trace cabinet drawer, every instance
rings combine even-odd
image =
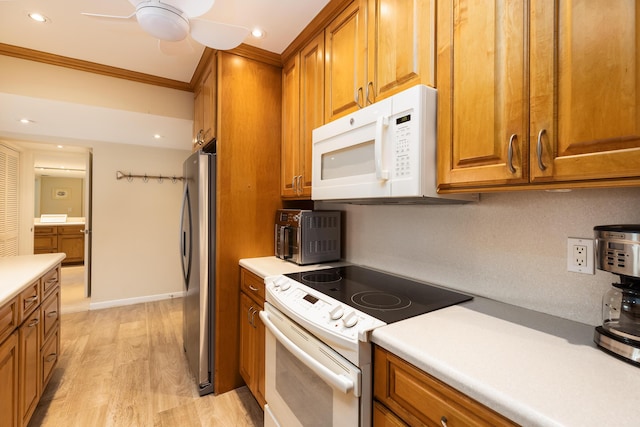
[[[58,324],[58,320],[60,316],[60,293],[58,289],[48,297],[46,299],[42,304],[40,308],[41,312],[41,320],[42,324],[41,331],[41,342],[44,342],[49,336]]]
[[[7,337],[17,328],[18,324],[18,297],[16,297],[1,307],[0,308],[0,344]]]
[[[39,289],[40,285],[40,279],[34,282],[19,295],[19,303],[20,311],[19,322],[20,322],[27,318],[38,306],[40,302],[40,293]]]
[[[41,361],[42,383],[41,390],[44,390],[52,375],[53,370],[57,363],[59,358],[59,348],[60,344],[59,333],[59,329],[57,326],[52,332],[51,336],[47,340],[42,347],[40,354],[41,356]]]
[[[448,427],[499,426],[518,426],[516,424],[476,401],[394,355],[376,346],[374,354],[374,397],[390,409],[405,422],[411,425],[440,425],[445,422]]]
[[[265,297],[265,287],[264,280],[260,277],[249,271],[241,267],[241,291],[245,292],[249,296],[257,302],[261,304],[264,303]]]
[[[58,229],[57,233],[58,235],[65,234],[63,235],[70,234],[84,234],[84,225],[69,225],[65,226],[59,226]]]
[[[60,264],[44,275],[41,280],[41,294],[43,299],[57,286],[58,286],[60,282],[61,275]]]
[[[36,236],[43,235],[56,235],[57,233],[57,226],[37,226],[34,228],[34,232]]]

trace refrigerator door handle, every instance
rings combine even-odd
[[[190,195],[187,182],[185,182],[182,204],[181,219],[181,234],[180,238],[181,242],[181,247],[180,251],[182,260],[181,264],[186,288],[188,291],[191,271],[192,257],[192,219],[191,210]],[[187,226],[185,230],[185,214],[187,221]]]

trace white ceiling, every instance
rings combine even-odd
[[[157,40],[143,31],[134,19],[125,21],[83,16],[81,12],[115,15],[130,15],[135,9],[129,0],[0,0],[0,43],[26,48],[189,83],[205,48],[193,41],[193,53],[169,56],[159,51]],[[244,43],[278,54],[282,52],[330,0],[216,0],[212,8],[199,18],[250,28],[261,27],[266,33],[266,38],[258,39],[248,36]],[[76,106],[44,100],[32,100],[12,94],[0,94],[0,136],[19,141],[48,142],[38,146],[38,151],[43,152],[48,148],[56,152],[48,162],[42,154],[38,159],[39,163],[55,167],[60,164],[60,153],[53,143],[70,144],[61,137],[64,129],[74,128],[74,137],[85,140],[97,135],[107,142],[107,131],[101,133],[89,128],[78,134],[77,122],[67,123],[69,118],[77,115]],[[153,132],[157,132],[158,122],[167,127],[165,144],[169,147],[189,149],[191,129],[190,123],[174,123],[161,116],[145,117],[148,122],[136,118],[138,124],[131,135],[112,135],[112,142],[133,141],[138,144],[151,146],[152,142],[142,142]],[[35,126],[31,126],[30,134],[24,134],[15,118],[26,116],[30,118],[35,115]],[[50,20],[44,24],[35,22],[26,15],[32,12],[38,12]],[[114,120],[118,120],[117,111],[109,111]]]
[[[189,82],[205,47],[193,42],[194,51],[190,54],[171,56],[161,53],[157,46],[157,40],[143,31],[134,19],[125,21],[83,16],[81,12],[127,16],[136,10],[128,0],[0,0],[0,42],[13,45],[181,81]],[[212,8],[199,18],[248,28],[261,27],[266,33],[266,37],[258,40],[249,35],[244,43],[279,54],[284,50],[329,1],[327,0],[216,0]],[[50,21],[44,24],[35,22],[26,15],[31,12],[37,12],[48,17]]]

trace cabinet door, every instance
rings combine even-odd
[[[195,91],[194,100],[194,110],[193,147],[194,151],[201,148],[202,146],[216,136],[216,80],[215,55],[213,55],[207,65],[202,78]]]
[[[352,111],[365,106],[366,35],[364,5],[367,0],[356,0],[330,23],[325,30],[325,122],[331,121]]]
[[[253,313],[256,308],[256,304],[242,292],[240,295],[240,373],[250,389],[252,389],[256,373],[254,368],[255,350],[255,330],[251,322],[251,318]]]
[[[533,2],[531,18],[531,154],[530,158],[533,182],[636,178],[640,176],[640,59],[637,48],[640,41],[640,31],[638,19],[638,2],[634,0],[621,0],[613,2],[594,2],[574,0],[544,1]],[[542,166],[537,162],[537,139],[541,131]]]
[[[41,381],[41,390],[44,391],[52,376],[55,367],[59,359],[60,347],[60,330],[57,325],[49,337],[44,343],[40,354],[41,360],[40,370],[42,376]]]
[[[202,137],[203,129],[204,105],[204,95],[202,85],[201,85],[195,89],[194,98],[194,115],[193,132],[192,147],[193,151],[197,151],[201,147],[203,139]]]
[[[22,425],[27,425],[37,405],[39,399],[41,387],[40,366],[40,313],[38,309],[28,318],[25,321],[19,330],[19,404],[20,410],[19,414],[22,421]]]
[[[526,46],[525,39],[526,9],[522,1],[487,2],[483,0],[459,0],[452,2],[439,2],[437,33],[438,69],[437,80],[439,108],[438,119],[438,176],[440,189],[444,189],[468,185],[494,185],[528,182],[528,106],[525,81]]]
[[[299,57],[297,54],[285,64],[282,72],[283,78],[282,128],[281,169],[281,197],[297,197],[297,184],[299,165],[299,149],[300,145],[299,116],[300,112],[299,103],[300,99],[299,84]]]
[[[299,172],[301,176],[301,195],[310,199],[312,180],[312,130],[324,124],[324,33],[321,33],[306,46],[302,50],[300,54],[300,123]]]
[[[63,264],[76,263],[81,263],[84,259],[84,232],[79,232],[76,234],[59,234],[57,238],[58,240],[58,251],[66,253],[66,257],[63,261]]]
[[[434,87],[434,50],[435,40],[434,25],[435,13],[434,0],[368,0],[367,12],[368,16],[367,25],[368,38],[367,83],[365,94],[367,105],[420,83]]]
[[[18,334],[16,331],[0,344],[0,383],[2,386],[0,388],[0,426],[15,427],[19,426],[18,419],[18,402],[19,398],[18,377],[19,370],[18,363]]]

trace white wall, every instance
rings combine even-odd
[[[620,223],[640,223],[640,188],[616,189],[575,190],[567,193],[523,192],[483,194],[478,204],[439,206],[366,206],[317,203],[316,208],[346,210],[344,256],[348,261],[437,284],[593,325],[601,324],[601,296],[617,276],[599,270],[593,276],[566,271],[566,238],[571,237],[593,238],[593,226]]]
[[[93,151],[93,228],[92,305],[105,306],[113,302],[181,292],[182,288],[180,260],[178,253],[178,234],[182,184],[134,181],[116,180],[116,171],[156,175],[182,175],[182,162],[190,153],[193,112],[193,93],[148,85],[0,55],[0,97],[4,102],[0,102],[0,139],[19,143],[43,142],[86,147]],[[21,247],[21,253],[32,253],[33,192],[34,188],[33,170],[24,168],[30,176],[23,180],[25,205],[21,209],[26,218],[21,229],[31,246]],[[26,148],[22,153],[27,164],[33,165],[33,154]],[[34,123],[21,127],[17,120],[22,117],[34,118]],[[161,133],[164,138],[157,140],[152,139],[153,133]]]
[[[172,183],[169,179],[160,184],[157,180],[149,180],[146,184],[139,178],[130,182],[125,179],[116,180],[116,171],[135,174],[182,176],[182,164],[191,152],[184,150],[161,149],[117,144],[96,144],[93,149],[93,217],[92,234],[93,238],[92,305],[112,301],[181,292],[182,284],[178,238],[182,191],[182,182]]]

